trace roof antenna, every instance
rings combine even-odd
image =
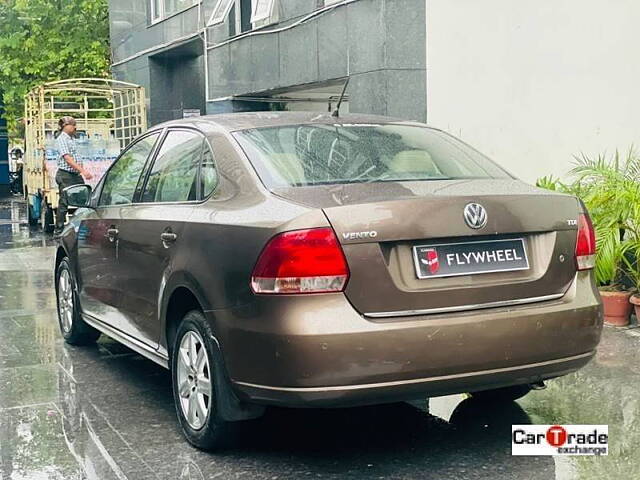
[[[342,102],[345,95],[346,90],[349,83],[350,77],[347,77],[340,97],[335,110],[333,111],[332,116],[335,117],[339,117],[339,110]]]

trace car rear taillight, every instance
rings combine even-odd
[[[281,233],[270,240],[263,250],[252,273],[251,284],[253,292],[261,294],[289,294],[339,292],[343,290],[349,277],[349,270],[343,252],[335,235],[331,228],[316,228]]]
[[[575,256],[578,270],[585,270],[595,268],[596,249],[595,234],[591,220],[587,214],[581,213],[578,218],[578,226]]]

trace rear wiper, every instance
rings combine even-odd
[[[381,179],[371,180],[377,182],[401,182],[422,181],[430,181],[451,180],[455,179],[451,177],[433,177],[431,178],[401,178]]]

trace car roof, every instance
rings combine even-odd
[[[422,123],[384,116],[359,114],[342,114],[338,117],[334,117],[330,113],[310,112],[244,112],[240,113],[216,114],[169,121],[152,127],[150,130],[160,129],[169,126],[192,126],[202,128],[218,127],[229,132],[257,128],[290,125],[313,124],[376,124],[387,123],[426,126]]]

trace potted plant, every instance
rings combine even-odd
[[[601,230],[599,234],[596,226],[596,245],[603,245],[597,250],[595,271],[596,280],[603,303],[605,323],[614,326],[625,326],[629,324],[632,307],[630,300],[634,292],[624,280],[623,265],[623,242],[615,240],[611,237],[607,237],[608,233]]]
[[[640,158],[632,147],[623,159],[617,150],[610,160],[604,154],[592,159],[584,155],[576,158],[576,164],[571,173],[577,177],[576,183],[579,195],[591,213],[595,229],[597,250],[595,272],[604,306],[605,323],[617,326],[628,326],[632,306],[628,301],[639,285],[640,275],[634,275],[638,271],[635,252],[640,252],[640,165]]]
[[[592,158],[582,155],[575,157],[575,167],[570,171],[575,180],[572,184],[564,184],[550,177],[540,179],[538,186],[576,195],[584,202],[590,214],[594,226],[597,246],[595,271],[596,281],[603,299],[605,322],[610,325],[621,326],[628,325],[632,306],[628,301],[634,292],[633,287],[640,286],[640,269],[636,268],[639,274],[635,283],[629,271],[629,258],[637,258],[633,255],[634,249],[640,253],[640,230],[640,159],[632,147],[624,159],[617,151],[610,159],[603,155]]]
[[[635,292],[630,298],[630,304],[634,307],[636,319],[640,320],[640,291],[640,238],[633,233],[623,244],[623,252],[622,259],[625,265],[625,274],[633,286]]]

